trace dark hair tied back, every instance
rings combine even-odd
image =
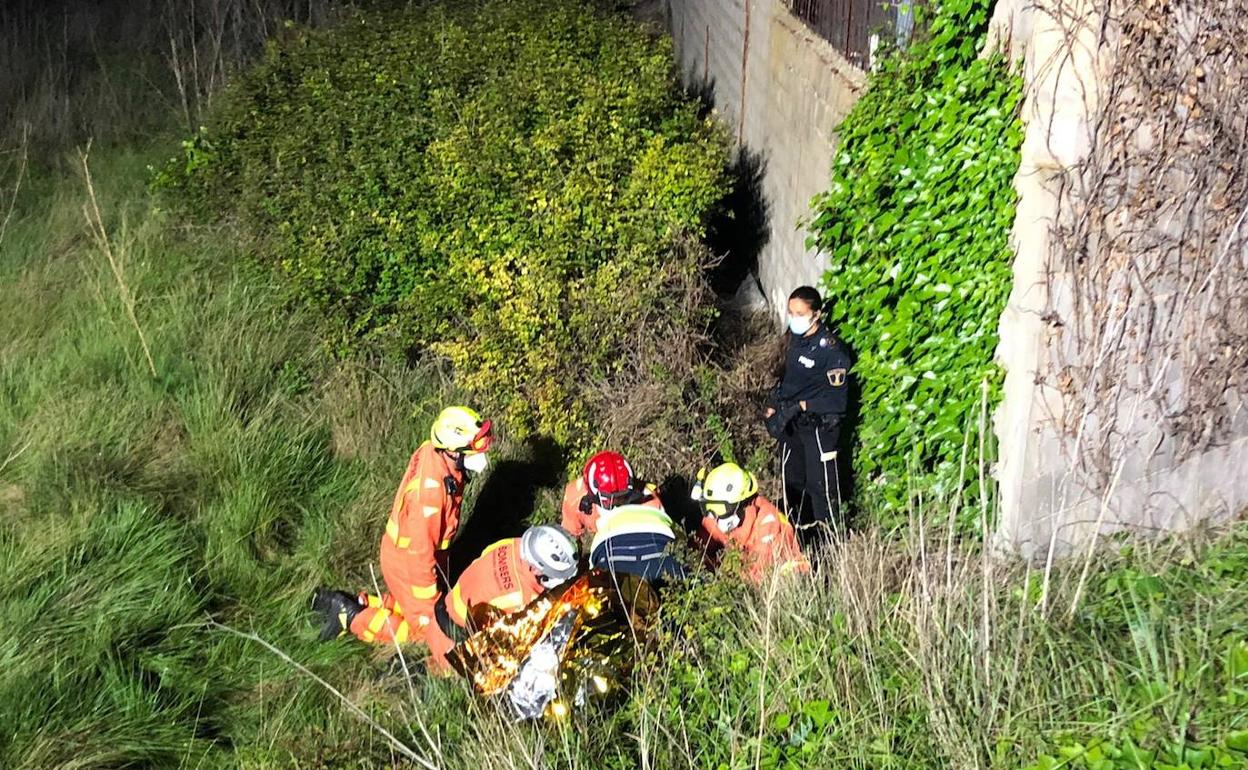
[[[800,300],[808,304],[813,310],[818,311],[822,310],[823,303],[821,295],[814,287],[808,286],[800,286],[792,291],[789,296],[789,300]]]

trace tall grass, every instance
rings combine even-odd
[[[449,386],[434,373],[329,358],[317,342],[317,320],[286,301],[268,274],[245,269],[244,246],[230,230],[193,228],[172,220],[145,191],[146,165],[169,150],[99,148],[85,160],[29,168],[19,152],[0,163],[0,573],[0,768],[384,767],[410,765],[412,756],[446,768],[1111,768],[1248,766],[1248,550],[1248,529],[1165,542],[1110,542],[1087,558],[1038,572],[928,530],[918,514],[907,538],[859,532],[829,548],[811,578],[778,579],[756,591],[730,576],[703,576],[666,596],[662,625],[623,707],[560,726],[510,724],[456,681],[403,677],[384,658],[392,651],[314,642],[305,602],[315,584],[367,587],[394,479]]]
[[[431,411],[438,390],[419,378],[332,362],[319,348],[311,319],[286,306],[264,275],[241,274],[237,241],[226,232],[189,232],[176,228],[143,192],[150,153],[111,151],[90,156],[99,222],[82,174],[40,175],[22,188],[0,250],[0,765],[6,768],[277,765],[336,752],[389,755],[318,687],[255,645],[205,626],[208,617],[273,638],[305,663],[334,671],[336,682],[350,690],[369,679],[364,651],[312,642],[305,600],[317,583],[348,578],[363,586],[394,473],[419,437],[412,414]],[[354,574],[330,576],[336,567]]]
[[[152,133],[166,130],[174,117],[186,134],[196,131],[204,107],[238,69],[255,59],[263,50],[264,42],[282,30],[286,21],[313,26],[330,22],[347,3],[330,0],[102,0],[86,3],[69,0],[12,0],[0,5],[0,145],[17,144],[24,134],[41,153],[70,147],[93,138],[99,142],[141,142]]]
[[[856,534],[830,548],[812,579],[776,578],[758,592],[719,578],[667,596],[665,628],[624,711],[553,730],[510,725],[484,714],[469,720],[471,739],[460,745],[449,766],[505,768],[558,767],[591,768],[1141,768],[1248,767],[1248,710],[1248,528],[1235,531],[1162,543],[1122,543],[1099,554],[1075,603],[1083,565],[1063,564],[1053,574],[1048,615],[1041,611],[1042,575],[1022,563],[996,563],[987,577],[975,550],[916,539],[902,543],[874,532]]]
[[[908,541],[862,532],[832,546],[811,579],[779,580],[755,592],[730,577],[700,580],[667,596],[660,642],[648,651],[630,702],[617,712],[588,716],[565,728],[509,724],[455,681],[404,678],[359,644],[315,644],[304,601],[317,582],[365,587],[392,481],[445,387],[433,377],[328,359],[317,346],[314,320],[286,304],[266,275],[243,272],[240,247],[230,232],[187,230],[168,220],[142,190],[147,153],[95,152],[89,162],[100,214],[96,222],[83,174],[37,175],[21,187],[0,255],[0,767],[372,767],[405,760],[389,741],[318,683],[264,646],[213,624],[259,636],[333,687],[421,758],[439,767],[486,768],[718,767],[1019,768],[1050,756],[1070,767],[1147,767],[1205,752],[1233,764],[1248,758],[1230,747],[1248,726],[1248,532],[1165,543],[1116,544],[1045,575],[915,527]],[[1091,765],[1092,754],[1117,757],[1123,764]]]

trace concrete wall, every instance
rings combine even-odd
[[[1142,11],[1118,5],[1107,23],[1102,0],[1000,0],[988,47],[1005,51],[1021,66],[1027,91],[1022,117],[1027,128],[1015,187],[1020,196],[1013,233],[1013,289],[1001,321],[997,359],[1006,370],[1004,399],[995,417],[1000,460],[996,473],[1002,497],[997,546],[1039,560],[1091,545],[1103,533],[1125,530],[1159,534],[1237,515],[1248,508],[1248,398],[1244,392],[1245,322],[1236,322],[1243,300],[1248,238],[1234,219],[1239,208],[1210,208],[1200,183],[1217,190],[1244,190],[1244,174],[1218,168],[1218,126],[1244,124],[1243,99],[1216,70],[1206,79],[1226,90],[1203,100],[1213,127],[1200,125],[1201,113],[1189,106],[1186,113],[1142,101],[1140,93],[1171,93],[1171,88],[1151,88],[1153,78],[1181,80],[1198,66],[1175,57],[1175,73],[1161,71],[1146,55],[1159,50],[1195,50],[1186,37],[1166,37],[1177,25],[1131,17]],[[1221,264],[1240,265],[1217,282],[1205,278]],[[1179,220],[1194,228],[1175,237]],[[1232,146],[1240,129],[1223,134]],[[1123,55],[1134,42],[1140,54]]]
[[[993,421],[999,441],[1000,520],[996,545],[1038,560],[1068,552],[1115,530],[1162,532],[1240,514],[1248,503],[1248,272],[1248,223],[1238,207],[1211,203],[1248,195],[1244,170],[1190,172],[1248,132],[1248,98],[1233,62],[1215,53],[1248,34],[1248,24],[1210,0],[1190,19],[1181,8],[1109,0],[1114,12],[1104,17],[1105,0],[999,0],[988,47],[1005,51],[1022,69],[1027,90],[1023,114],[1026,131],[1018,175],[1012,292],[1000,322],[998,360],[1006,370],[1005,397]],[[709,86],[717,112],[742,147],[763,157],[762,193],[769,211],[769,237],[759,256],[757,275],[769,304],[778,313],[795,285],[818,282],[827,262],[806,248],[801,221],[808,216],[810,199],[828,187],[839,125],[863,89],[866,76],[789,13],[779,0],[666,0],[666,15],[685,80],[691,87]],[[1193,81],[1177,113],[1170,84],[1148,80]],[[1177,226],[1205,222],[1195,238]],[[1144,103],[1142,94],[1162,94],[1162,103]],[[1148,58],[1159,49],[1172,57],[1172,62]],[[1218,282],[1202,278],[1224,267]],[[1178,17],[1134,18],[1167,12]]]
[[[800,284],[818,284],[827,261],[805,247],[806,233],[799,223],[808,216],[810,199],[829,187],[831,164],[836,144],[835,128],[853,106],[865,83],[865,74],[848,63],[830,44],[814,35],[777,0],[669,0],[666,14],[685,82],[694,87],[710,86],[716,110],[742,148],[761,155],[765,168],[761,189],[769,215],[769,236],[759,256],[757,275],[769,305],[781,313],[789,292]]]

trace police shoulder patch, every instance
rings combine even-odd
[[[834,387],[839,387],[845,384],[847,372],[846,368],[835,368],[826,373],[830,385]]]

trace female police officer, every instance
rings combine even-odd
[[[772,391],[765,417],[768,432],[779,441],[787,507],[804,545],[840,527],[837,518],[841,501],[841,488],[837,453],[841,424],[847,411],[851,360],[848,350],[820,321],[822,300],[817,290],[808,285],[793,290],[788,302],[788,330],[785,336],[784,366],[781,381]]]

